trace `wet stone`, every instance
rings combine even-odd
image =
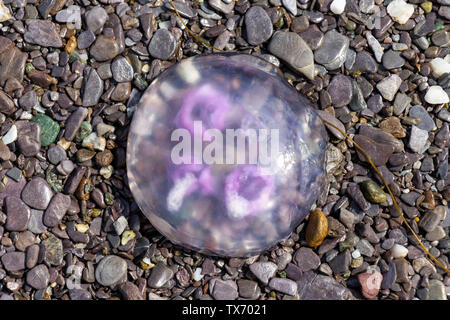
[[[90,53],[94,58],[96,60],[100,62],[106,61],[112,59],[118,55],[120,51],[119,46],[116,40],[102,35],[99,35],[92,46],[90,48]]]
[[[38,290],[46,288],[49,282],[50,275],[47,266],[46,266],[42,264],[34,267],[34,268],[27,272],[26,279],[27,284],[34,288]]]
[[[45,47],[62,47],[63,43],[54,23],[48,20],[31,19],[26,21],[27,26],[27,30],[24,35],[25,41],[30,43],[39,45]]]
[[[149,44],[148,49],[149,52],[152,57],[163,60],[168,60],[174,53],[176,48],[177,42],[175,38],[169,30],[163,29],[158,29],[154,34]]]
[[[394,110],[393,110],[395,115],[401,115],[405,109],[409,106],[412,100],[410,97],[403,93],[400,92],[396,94],[394,104]]]
[[[248,43],[252,45],[258,45],[264,42],[270,38],[273,32],[273,27],[271,19],[263,8],[258,6],[253,6],[246,12],[245,17],[246,34]]]
[[[31,269],[36,266],[39,256],[39,245],[37,244],[31,244],[26,250],[26,267],[27,269]]]
[[[0,90],[0,112],[7,114],[7,115],[12,113],[15,109],[13,100],[4,92]]]
[[[35,209],[42,210],[46,209],[50,201],[53,196],[53,193],[51,189],[48,185],[46,181],[40,177],[36,177],[29,181],[22,191],[21,197],[24,202],[31,207]]]
[[[38,98],[36,92],[33,90],[31,90],[24,94],[19,100],[19,104],[23,109],[27,110],[31,110],[38,102]]]
[[[27,229],[28,224],[30,217],[31,212],[29,207],[23,202],[18,198],[13,196],[9,196],[4,199],[5,209],[7,217],[5,228],[10,231],[23,231]]]
[[[333,70],[339,68],[345,62],[347,51],[349,47],[349,39],[334,30],[326,32],[324,39],[324,43],[314,54],[314,58],[317,63],[322,64],[325,68],[329,70]]]
[[[173,278],[174,274],[173,270],[168,267],[163,263],[162,264],[161,262],[156,264],[156,265],[152,270],[151,274],[148,280],[148,286],[151,288],[157,289],[161,287],[168,281]]]
[[[250,280],[245,279],[241,279],[237,281],[237,282],[239,294],[241,297],[249,299],[257,299],[259,296],[261,291],[259,287],[257,282]]]
[[[360,111],[367,108],[367,105],[365,101],[363,93],[357,82],[358,81],[352,80],[352,99],[349,106],[352,111]]]
[[[382,203],[386,201],[386,195],[382,189],[373,181],[371,180],[366,180],[360,184],[361,189],[366,199],[374,203]]]
[[[124,57],[118,57],[112,62],[111,67],[112,75],[115,81],[120,82],[128,82],[133,80],[133,69],[129,61]]]

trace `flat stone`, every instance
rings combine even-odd
[[[77,45],[79,49],[85,49],[89,48],[96,39],[96,37],[94,33],[90,30],[88,30],[81,32],[78,36],[77,41]]]
[[[30,217],[31,212],[29,207],[23,202],[18,198],[14,196],[9,196],[4,199],[5,210],[7,217],[5,228],[10,231],[23,231],[27,229],[28,224]]]
[[[156,264],[156,265],[152,270],[151,274],[148,280],[148,286],[151,288],[157,289],[162,287],[166,282],[173,278],[174,274],[173,270],[165,265],[164,263],[160,262]]]
[[[253,6],[245,13],[246,38],[249,44],[254,45],[259,45],[268,40],[272,35],[273,31],[273,27],[272,22],[269,16],[263,8],[258,6]]]
[[[306,76],[309,79],[314,79],[314,63],[312,51],[304,40],[298,35],[292,32],[287,32],[277,31],[273,35],[268,47],[269,52],[285,62],[290,67]]]
[[[344,286],[337,282],[334,278],[330,276],[326,276],[317,274],[312,271],[310,271],[303,274],[297,282],[299,300],[348,300],[353,298],[351,292]]]
[[[346,130],[344,126],[341,121],[340,121],[335,117],[329,113],[325,111],[321,110],[316,110],[316,111],[321,119],[329,122],[338,128],[343,132],[346,133]],[[339,131],[333,127],[325,123],[325,125],[330,132],[337,138],[340,139],[344,139],[344,135]]]
[[[97,61],[101,62],[106,61],[112,59],[118,55],[120,51],[119,45],[115,39],[109,38],[103,35],[99,35],[92,46],[90,48],[90,53],[94,58]]]
[[[27,284],[34,288],[38,290],[46,288],[49,282],[50,276],[49,270],[48,270],[47,266],[46,266],[42,264],[34,267],[34,268],[27,272],[26,279]]]
[[[257,282],[250,280],[245,279],[241,279],[237,281],[237,282],[239,294],[241,297],[248,299],[257,299],[259,296],[261,292]]]
[[[358,81],[352,80],[352,99],[349,105],[350,109],[357,112],[367,108],[367,105],[364,98],[364,95],[360,87],[357,82]]]
[[[358,274],[357,278],[361,286],[361,290],[364,297],[368,299],[374,299],[378,295],[381,285],[383,277],[381,273],[374,269],[372,269],[365,272]]]
[[[267,285],[269,281],[275,274],[277,270],[277,266],[275,263],[271,262],[258,262],[254,263],[249,266],[250,270],[263,284]]]
[[[316,26],[318,25],[311,25],[310,27],[305,30],[300,32],[299,34],[302,39],[306,42],[311,49],[312,50],[316,50],[320,48],[323,44],[324,39],[324,35],[322,31]]]
[[[362,73],[376,73],[378,69],[378,65],[373,57],[368,52],[364,51],[359,51],[356,55],[354,66],[353,65],[352,71],[359,71]]]
[[[26,248],[26,267],[27,269],[31,269],[36,266],[37,263],[39,258],[39,245],[37,244],[33,244]]]
[[[435,86],[430,86],[424,98],[427,103],[432,104],[441,104],[450,102],[448,94],[443,90],[441,86],[433,85]]]
[[[181,16],[185,18],[189,18],[189,19],[193,18],[198,15],[197,14],[195,10],[189,5],[186,3],[179,1],[173,1],[173,3],[175,6],[175,7]],[[166,3],[166,7],[170,9],[173,9],[172,3]]]
[[[332,102],[334,107],[341,107],[347,105],[351,102],[353,93],[352,83],[351,79],[347,76],[341,74],[337,74],[339,75],[334,76],[327,88],[327,90],[331,96]]]
[[[430,232],[427,233],[425,238],[429,241],[438,241],[444,239],[447,235],[447,234],[444,228],[440,226],[437,226],[435,229]]]
[[[103,81],[99,76],[97,72],[93,67],[88,71],[88,75],[84,83],[83,102],[83,107],[93,106],[97,104],[103,92],[104,84],[103,86]]]
[[[429,294],[427,300],[448,300],[447,297],[447,293],[446,288],[442,281],[435,279],[433,279],[429,281]]]
[[[95,278],[101,285],[106,286],[110,286],[112,287],[118,284],[125,282],[127,279],[127,264],[124,259],[114,255],[108,255],[101,260],[97,266],[95,272]]]
[[[411,150],[418,153],[422,153],[425,146],[428,140],[428,132],[417,127],[417,126],[413,125],[411,129],[410,137],[409,141],[408,146]]]
[[[233,11],[235,4],[235,2],[233,1],[226,3],[221,0],[208,0],[208,4],[214,9],[225,14],[231,14]]]
[[[324,39],[324,43],[314,54],[314,58],[316,62],[324,66],[328,70],[334,70],[339,68],[345,63],[347,51],[349,47],[349,39],[345,36],[341,34],[334,30],[326,32]]]
[[[7,80],[17,80],[20,84],[23,80],[23,78],[25,69],[25,65],[28,55],[26,52],[22,52],[18,47],[12,46],[3,52],[0,56],[0,85],[4,86]]]
[[[47,115],[38,113],[31,121],[35,122],[39,124],[41,128],[41,137],[40,135],[41,146],[46,147],[53,143],[56,139],[59,133],[60,129],[59,124]]]
[[[71,200],[70,196],[61,193],[57,193],[51,200],[45,213],[43,221],[45,225],[49,227],[53,227],[57,226],[66,213],[71,204]]]
[[[63,253],[64,255],[62,241],[58,238],[54,236],[50,236],[52,237],[45,239],[42,243],[43,247],[42,247],[44,254],[44,261],[49,265],[57,266],[61,265],[61,264],[63,260]]]
[[[69,117],[66,121],[65,128],[65,134],[64,136],[67,141],[72,141],[75,137],[76,134],[81,126],[82,123],[87,116],[88,114],[88,108],[78,107]]]
[[[401,123],[399,118],[395,117],[388,117],[379,124],[379,127],[384,130],[388,133],[392,134],[395,138],[402,138],[406,137],[406,131],[403,127]]]
[[[55,19],[57,22],[66,23],[77,30],[80,30],[82,25],[80,7],[76,5],[70,5],[65,9],[61,10],[56,13]]]
[[[366,33],[366,38],[370,47],[374,53],[376,61],[379,63],[381,63],[384,52],[380,44],[376,38],[369,32]]]
[[[385,99],[389,101],[391,101],[394,99],[395,95],[400,87],[402,81],[400,77],[395,74],[393,74],[388,77],[384,78],[384,79],[377,83],[376,87],[383,97]]]
[[[133,68],[128,60],[124,57],[120,56],[113,61],[111,65],[111,69],[114,80],[118,82],[128,82],[133,80]]]
[[[57,47],[55,48],[63,47],[63,43],[59,34],[54,24],[49,20],[30,19],[26,21],[27,29],[24,35],[24,40],[29,43],[36,44],[45,47]]]
[[[19,271],[25,269],[25,253],[23,252],[19,252],[15,251],[17,252],[10,252],[6,253],[1,257],[1,261],[3,265],[3,266],[7,271],[14,272]]]
[[[391,287],[395,282],[397,277],[396,268],[395,264],[391,262],[389,265],[389,268],[387,272],[383,273],[383,279],[381,285],[381,289],[390,289]]]
[[[304,272],[317,269],[319,267],[320,263],[320,259],[318,255],[311,249],[306,247],[300,247],[296,252],[294,256],[294,259],[296,263],[299,267],[302,272]]]
[[[6,176],[18,182],[22,179],[23,175],[22,176],[22,171],[16,167],[13,167],[6,172]]]
[[[392,50],[389,50],[384,53],[382,60],[383,66],[388,70],[390,70],[400,68],[405,64],[405,59],[401,56],[401,52]]]
[[[108,17],[108,15],[106,11],[101,6],[97,6],[85,12],[85,20],[87,28],[93,32],[97,34],[100,33]]]
[[[329,262],[329,264],[334,274],[342,274],[348,271],[352,260],[349,250],[345,250],[345,251],[338,254],[334,259]]]
[[[269,283],[269,287],[272,289],[292,296],[296,294],[297,290],[298,287],[296,282],[292,280],[283,278],[272,278]]]
[[[84,289],[69,289],[68,292],[69,292],[69,296],[71,300],[92,300],[92,296],[90,292]]]
[[[36,155],[40,150],[41,145],[40,141],[41,135],[41,129],[39,124],[33,122],[25,121],[16,121],[15,125],[16,125],[18,137],[16,144],[19,149],[23,155],[28,157]]]
[[[38,102],[38,98],[36,92],[37,91],[31,90],[24,94],[19,100],[19,104],[23,109],[27,110],[31,110]]]
[[[210,287],[210,292],[212,296],[215,300],[235,300],[238,296],[238,289],[236,283],[232,280],[223,280],[218,278],[214,278],[209,281]]]
[[[145,299],[141,293],[139,288],[134,283],[130,282],[124,282],[126,283],[122,283],[119,287],[120,292],[124,300],[145,300]]]
[[[31,212],[30,218],[28,224],[28,230],[29,230],[35,234],[40,234],[46,231],[47,229],[43,222],[43,216],[44,212],[39,210],[36,210],[32,209]]]
[[[411,107],[409,112],[409,116],[412,117],[419,118],[420,122],[416,125],[417,127],[423,130],[429,131],[433,131],[437,128],[433,120],[427,111],[423,106],[419,105],[414,105],[416,106]]]
[[[165,29],[158,29],[154,34],[148,46],[148,50],[151,56],[158,59],[162,60],[166,60],[170,59],[175,52],[176,46],[177,46],[177,42],[175,38],[169,30]]]
[[[4,92],[1,89],[0,91],[0,112],[4,113],[4,114],[8,115],[14,112],[15,108],[13,100]]]
[[[33,233],[29,231],[23,231],[25,232],[20,232],[17,239],[14,244],[17,250],[21,251],[25,251],[27,247],[35,243],[35,237]]]
[[[394,104],[394,114],[398,116],[401,115],[406,108],[409,107],[412,100],[410,97],[403,93],[400,92],[396,94]]]
[[[394,147],[392,145],[381,143],[376,142],[372,139],[366,136],[358,134],[354,136],[355,142],[359,144],[365,151],[369,155],[376,167],[385,165],[394,151]],[[367,162],[367,160],[363,154],[358,151],[358,156],[361,161]]]
[[[21,197],[24,202],[31,207],[35,209],[42,210],[46,209],[50,201],[53,196],[53,192],[44,179],[40,177],[36,177],[29,181],[22,191]]]
[[[53,145],[47,152],[47,157],[50,163],[54,164],[55,165],[59,164],[62,160],[66,159],[67,157],[66,151],[60,146],[58,145]]]
[[[361,254],[362,255],[369,257],[372,257],[375,250],[373,246],[370,243],[370,242],[365,239],[359,239],[361,240],[357,243],[356,248]]]

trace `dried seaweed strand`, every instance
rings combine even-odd
[[[365,156],[373,170],[376,172],[382,181],[393,201],[394,205],[396,209],[403,221],[406,226],[412,234],[415,239],[423,250],[437,265],[450,274],[450,270],[448,269],[429,252],[423,244],[419,238],[405,218],[394,196],[381,173],[376,167],[373,163],[369,155],[365,152],[361,146],[360,146],[351,138],[343,131],[333,124],[323,119],[322,120],[325,124],[330,126],[337,130],[361,152]]]
[[[395,207],[402,220],[422,249],[435,263],[449,274],[450,274],[450,270],[448,269],[439,261],[428,251],[412,228],[405,218],[391,190],[387,184],[383,176],[373,163],[370,157],[364,150],[361,146],[360,146],[351,138],[344,132],[333,124],[323,119],[322,120],[324,123],[332,127],[338,131],[349,141],[365,156],[373,170],[377,173],[387,190],[393,201]],[[184,22],[181,17],[173,1],[174,0],[169,0],[176,14],[180,21],[187,31],[194,39],[202,44],[207,47],[220,52],[224,52],[224,50],[219,49],[209,44],[203,40],[193,32],[189,28]]]

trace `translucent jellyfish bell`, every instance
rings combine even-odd
[[[325,176],[325,155],[327,136],[321,120],[300,94],[279,76],[277,69],[271,64],[257,57],[241,54],[215,54],[188,58],[166,70],[145,91],[134,114],[128,139],[127,160],[129,184],[138,205],[154,227],[174,243],[208,254],[239,257],[254,255],[268,249],[287,237],[306,216],[321,192]]]

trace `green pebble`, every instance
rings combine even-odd
[[[140,74],[135,74],[134,77],[134,84],[138,89],[142,91],[146,89],[148,85],[148,83],[144,80]]]
[[[360,184],[361,190],[368,201],[372,202],[373,203],[381,203],[385,202],[387,198],[385,193],[374,181],[370,180],[365,180],[367,181],[364,181]]]
[[[444,24],[441,22],[436,22],[435,25],[435,31],[442,30],[444,29]]]
[[[35,68],[31,63],[27,63],[25,67],[26,74],[27,73],[28,73],[35,69]]]
[[[108,192],[106,193],[105,194],[105,203],[109,206],[113,205],[114,203],[114,195],[112,193]]]
[[[356,29],[356,23],[350,20],[348,20],[348,21],[345,27],[346,27],[347,30],[352,31]]]
[[[91,124],[89,122],[85,121],[84,120],[81,124],[79,131],[77,133],[75,138],[76,142],[82,142],[88,135],[92,133],[93,129]]]
[[[342,252],[348,249],[350,249],[356,246],[360,239],[354,232],[350,231],[351,232],[348,232],[344,241],[339,242],[339,251]]]
[[[56,139],[60,131],[60,129],[59,124],[48,116],[44,114],[37,114],[31,121],[39,124],[41,128],[41,146],[45,147],[48,146],[53,143]]]

